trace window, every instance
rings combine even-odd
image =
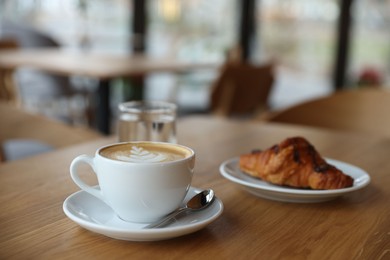
[[[213,1],[203,0],[157,0],[148,2],[148,23],[147,50],[149,54],[164,57],[169,56],[189,61],[216,62],[223,62],[227,50],[236,44],[238,23],[237,0],[217,0]],[[209,89],[212,79],[217,75],[214,71],[201,73],[193,73],[179,76],[170,74],[156,74],[148,77],[146,99],[170,99],[179,103],[179,108],[186,110],[202,110],[208,108]]]
[[[389,85],[390,81],[390,0],[360,0],[355,2],[352,13],[354,21],[351,37],[350,64],[348,73],[350,86],[375,84]]]
[[[130,33],[132,10],[131,1],[127,0],[113,0],[109,1],[103,0],[44,0],[36,1],[16,0],[3,1],[0,5],[0,17],[17,22],[23,22],[51,35],[65,47],[74,49],[85,48],[92,50],[103,51],[114,53],[127,53],[131,48]]]
[[[274,60],[277,64],[275,89],[271,96],[271,106],[277,108],[295,103],[310,98],[326,94],[332,91],[331,83],[334,61],[336,37],[336,27],[338,16],[338,0],[298,0],[294,1],[286,0],[264,0],[257,2],[257,20],[256,25],[257,31],[255,43],[255,57],[256,61]]]

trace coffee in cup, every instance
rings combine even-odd
[[[159,145],[155,143],[146,142],[142,143],[140,142],[135,145],[132,143],[126,143],[114,146],[106,147],[100,151],[100,154],[105,157],[114,160],[137,163],[142,163],[165,162],[174,161],[178,160],[183,159],[191,155],[191,152],[185,148],[182,147],[168,146],[164,144]]]
[[[105,202],[112,208],[121,219],[132,222],[145,223],[156,221],[179,207],[186,195],[190,187],[194,170],[195,154],[192,149],[181,145],[169,143],[143,141],[139,142],[118,143],[106,146],[97,150],[94,157],[86,155],[80,155],[73,160],[70,167],[70,173],[73,180],[80,188]],[[82,162],[90,165],[97,176],[99,187],[93,187],[85,183],[79,176],[78,167]]]

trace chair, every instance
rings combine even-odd
[[[222,69],[220,74],[213,86],[211,95],[210,106],[212,113],[223,116],[249,117],[253,117],[268,109],[268,98],[274,82],[273,65],[271,64],[259,65],[253,65],[241,62],[228,62]]]
[[[363,89],[348,90],[340,91],[328,96],[305,102],[280,111],[275,112],[267,115],[266,120],[273,122],[277,122],[297,124],[341,130],[360,132],[383,136],[390,137],[390,92],[379,88],[361,88]]]
[[[19,98],[18,95],[17,88],[14,81],[13,76],[14,71],[13,69],[9,69],[1,68],[0,66],[0,100],[3,100],[4,102],[13,103],[18,103]],[[12,49],[16,49],[18,48],[18,44],[16,40],[11,38],[0,38],[0,50]]]

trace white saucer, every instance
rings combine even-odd
[[[212,205],[202,211],[179,215],[173,223],[165,227],[152,229],[143,229],[147,224],[132,223],[123,221],[115,214],[111,208],[101,201],[88,193],[84,191],[78,191],[67,198],[63,204],[63,210],[69,218],[81,226],[91,231],[116,239],[134,241],[154,241],[168,239],[188,234],[200,230],[218,218],[223,213],[223,202],[216,197]],[[190,198],[201,190],[191,187],[184,201],[185,202]]]
[[[370,180],[370,176],[363,170],[353,165],[343,162],[331,159],[326,159],[328,163],[332,164],[354,179],[354,183],[352,187],[340,189],[328,190],[316,190],[300,189],[283,186],[274,185],[264,181],[252,177],[242,172],[239,167],[239,158],[235,157],[224,162],[220,165],[220,172],[223,177],[239,185],[249,192],[259,197],[274,200],[286,202],[308,203],[328,201],[362,188],[369,184]]]

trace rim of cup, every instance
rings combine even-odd
[[[123,142],[113,143],[100,147],[96,152],[96,156],[114,163],[126,164],[147,165],[151,165],[151,164],[155,165],[162,164],[166,165],[167,164],[171,164],[187,160],[194,157],[195,155],[195,151],[191,148],[187,146],[179,144],[171,143],[167,142],[149,141],[130,141],[126,142]],[[190,155],[183,158],[172,161],[160,162],[152,162],[154,163],[146,162],[134,162],[119,160],[113,159],[103,156],[100,152],[104,149],[110,147],[119,145],[134,144],[139,144],[142,143],[150,143],[158,145],[159,144],[163,145],[180,147],[186,150],[190,151]]]
[[[121,103],[117,106],[121,112],[142,113],[148,113],[152,114],[155,113],[168,112],[172,112],[176,113],[177,109],[177,105],[173,103],[164,101],[147,100],[143,101],[144,100],[141,100],[137,101],[132,101]]]

